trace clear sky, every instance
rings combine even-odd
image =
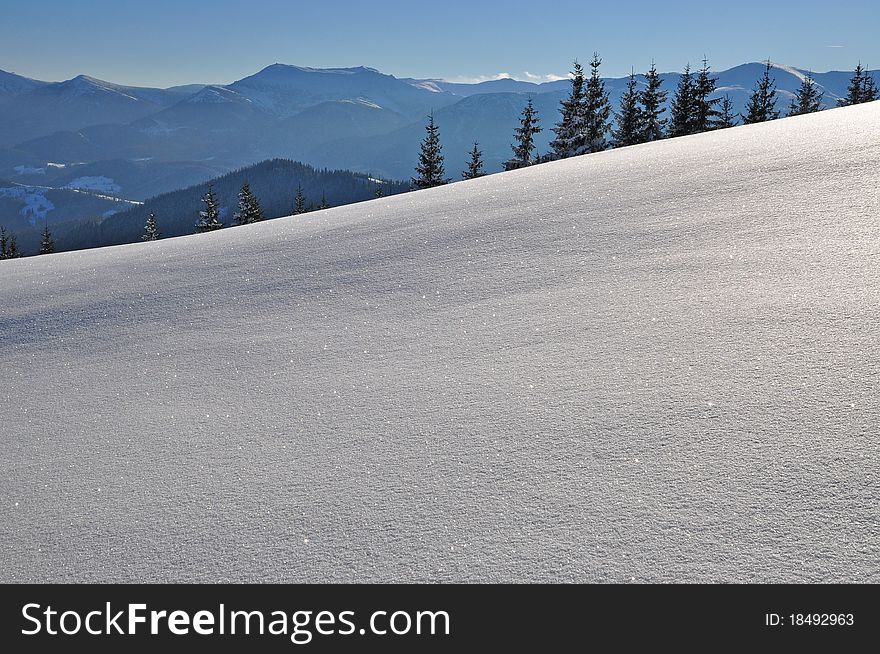
[[[875,0],[776,1],[730,0],[670,2],[498,0],[360,0],[236,0],[137,0],[4,0],[0,9],[0,69],[45,80],[61,80],[83,73],[119,83],[156,86],[190,83],[229,83],[276,62],[318,67],[367,65],[400,77],[426,77],[468,82],[506,74],[519,79],[548,79],[566,74],[574,57],[585,60],[597,49],[605,59],[604,74],[615,77],[648,67],[653,57],[661,71],[680,70],[686,62],[698,62],[705,53],[716,70],[766,58],[815,71],[852,69],[859,59],[872,68],[880,68],[880,4]]]

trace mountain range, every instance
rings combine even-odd
[[[0,71],[0,180],[0,223],[51,221],[71,218],[71,210],[59,211],[66,194],[57,194],[52,208],[20,199],[35,189],[54,191],[75,188],[82,193],[140,202],[152,196],[200,183],[238,168],[273,158],[295,159],[317,167],[342,168],[391,179],[407,180],[413,172],[426,114],[433,111],[441,131],[449,177],[457,179],[475,140],[481,143],[488,172],[498,171],[509,156],[511,135],[529,95],[534,98],[545,130],[536,139],[540,153],[548,150],[561,99],[568,93],[568,79],[539,84],[504,78],[470,85],[427,79],[399,79],[367,67],[321,69],[276,64],[226,86],[197,84],[163,89],[119,85],[82,75],[67,81],[50,83]],[[764,64],[749,63],[718,73],[718,96],[728,95],[741,112]],[[773,71],[780,93],[780,108],[784,110],[807,71],[776,63]],[[845,92],[852,73],[845,71],[814,74],[825,95],[825,107],[831,107]],[[118,207],[101,202],[81,203],[82,217],[111,213]],[[626,84],[626,78],[610,78],[605,81],[615,107]],[[677,72],[662,75],[670,97],[681,76]]]

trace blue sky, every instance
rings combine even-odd
[[[228,83],[276,62],[319,67],[367,65],[398,76],[437,77],[460,81],[486,79],[505,74],[521,79],[543,80],[566,74],[574,57],[586,60],[595,49],[605,58],[604,75],[617,76],[648,67],[653,57],[661,70],[680,70],[686,62],[697,62],[705,53],[716,70],[767,58],[812,70],[851,69],[858,60],[880,69],[880,4],[876,0],[806,1],[637,2],[537,1],[383,0],[356,2],[337,0],[168,1],[131,2],[119,0],[4,0],[0,16],[0,69],[46,80],[66,79],[82,73],[121,83],[157,86],[199,82]]]

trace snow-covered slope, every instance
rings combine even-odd
[[[880,103],[585,157],[365,204],[195,237],[0,263],[0,425],[0,581],[140,580],[203,581],[880,581],[878,386],[880,378]]]

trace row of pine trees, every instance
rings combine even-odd
[[[504,164],[507,171],[550,161],[599,152],[615,147],[624,147],[737,126],[741,118],[743,124],[754,124],[779,119],[781,114],[772,64],[768,61],[751,95],[744,114],[735,114],[730,97],[716,98],[717,82],[706,58],[697,72],[686,66],[675,92],[667,115],[666,103],[668,94],[654,64],[646,74],[644,88],[640,89],[635,73],[631,73],[617,111],[614,112],[600,72],[602,59],[594,53],[588,77],[581,63],[575,61],[571,76],[571,91],[560,107],[561,119],[553,129],[556,138],[550,143],[551,151],[544,155],[536,154],[535,136],[543,131],[538,114],[530,97],[514,131],[512,149],[514,157]],[[410,182],[413,189],[426,189],[446,184],[453,181],[446,177],[439,129],[432,114],[428,118],[415,175]],[[821,111],[824,95],[811,75],[806,74],[788,109],[788,117]],[[841,107],[880,99],[874,77],[859,64],[856,68],[846,96],[837,102]],[[475,143],[462,178],[473,179],[485,175],[480,143]]]
[[[196,234],[219,230],[226,226],[221,219],[220,205],[210,184],[208,190],[202,198],[203,208],[199,211],[195,229]],[[239,192],[239,209],[232,215],[235,226],[256,223],[266,219],[258,199],[251,190],[249,185],[246,181]],[[23,254],[17,244],[15,235],[6,232],[5,228],[0,227],[0,259],[20,258]],[[294,200],[293,214],[297,215],[330,208],[324,194],[319,205],[308,204],[301,186],[299,187]],[[155,213],[151,211],[147,217],[141,241],[158,241],[161,237]],[[41,244],[38,255],[55,253],[55,245],[47,222],[42,233]],[[379,198],[382,194],[381,185],[375,194]]]
[[[0,260],[18,258],[24,256],[17,243],[17,239],[15,234],[8,233],[4,227],[0,226]],[[41,242],[38,254],[42,255],[47,254],[51,254],[56,251],[55,244],[48,226],[48,221],[44,227],[42,234]]]
[[[569,96],[560,103],[561,119],[553,129],[556,138],[550,143],[551,153],[537,155],[536,135],[543,131],[538,114],[530,97],[514,132],[513,157],[504,164],[507,171],[550,161],[599,152],[614,147],[624,147],[733,127],[741,117],[744,124],[754,124],[778,119],[780,115],[776,85],[769,60],[748,102],[745,114],[735,115],[730,97],[712,98],[718,88],[706,58],[696,73],[687,64],[675,92],[666,118],[668,93],[654,64],[647,73],[645,88],[640,89],[635,73],[631,74],[615,115],[617,125],[613,127],[611,102],[600,74],[601,58],[594,53],[588,77],[581,63],[574,62]],[[446,175],[439,128],[430,114],[411,187],[420,190],[445,185],[451,181]],[[880,100],[874,77],[859,64],[854,71],[846,97],[837,102],[841,107]],[[822,107],[823,95],[812,76],[806,74],[788,109],[788,117],[818,112]],[[259,201],[246,181],[239,192],[239,207],[232,217],[235,225],[252,224],[266,219]],[[208,186],[194,231],[201,233],[222,229],[221,210],[212,186]],[[14,235],[0,227],[0,260],[22,257]],[[475,142],[462,179],[474,179],[485,175],[482,153]],[[293,214],[297,215],[330,208],[324,195],[318,205],[308,205],[300,186],[294,200]],[[144,228],[143,241],[155,241],[161,237],[155,214],[150,212]],[[39,254],[55,253],[55,245],[47,223],[43,230]],[[379,185],[375,196],[381,197],[383,191]]]
[[[259,200],[251,190],[249,183],[245,182],[240,191],[238,209],[233,215],[233,221],[235,226],[250,224],[266,220]],[[204,233],[218,230],[227,226],[222,222],[220,207],[212,185],[209,185],[208,191],[202,198],[203,207],[198,214],[198,219],[194,227],[196,233]],[[319,205],[308,204],[301,185],[297,191],[294,201],[293,215],[301,215],[311,211],[328,209],[330,206],[326,199],[324,194]],[[161,233],[158,228],[155,213],[151,211],[147,218],[141,241],[154,241],[161,239]],[[381,195],[381,186],[377,192],[377,196]]]

